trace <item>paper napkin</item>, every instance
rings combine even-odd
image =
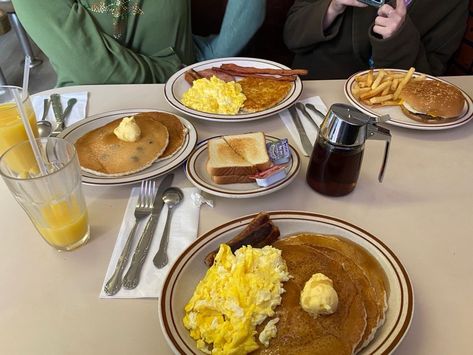
[[[73,124],[86,117],[86,113],[88,98],[88,92],[76,92],[72,93],[68,93],[60,94],[63,111],[67,108],[67,101],[72,98],[76,98],[77,100],[76,104],[73,107],[71,112],[66,119],[65,126],[67,127]],[[43,114],[44,106],[44,99],[49,98],[49,95],[33,95],[31,98],[32,105],[36,115],[37,120],[41,120]],[[48,113],[45,119],[53,123],[53,127],[56,127],[56,122],[52,107],[52,105],[50,104]]]
[[[197,237],[200,208],[200,204],[194,203],[193,194],[199,193],[199,189],[195,188],[183,188],[184,198],[181,203],[173,209],[170,229],[168,249],[167,249],[169,261],[168,265],[161,269],[156,268],[152,261],[159,248],[160,240],[166,222],[166,218],[168,210],[166,205],[163,206],[155,233],[151,243],[149,251],[141,271],[140,281],[136,289],[128,290],[122,287],[119,292],[112,296],[108,296],[104,291],[104,286],[114,272],[118,259],[122,251],[129,233],[134,223],[134,210],[139,195],[140,187],[132,189],[125,213],[100,293],[100,298],[147,298],[158,297],[161,291],[162,285],[169,269],[173,262],[188,245]],[[134,236],[133,244],[127,265],[123,274],[125,275],[132,258],[133,253],[140,238],[147,221],[147,218],[140,222]]]
[[[300,151],[304,152],[300,138],[299,134],[288,110],[285,110],[279,113],[280,117],[296,143]],[[313,122],[306,118],[305,115],[298,111],[301,122],[303,126],[312,145],[314,145],[317,135],[317,130]],[[315,96],[302,100],[298,101],[304,104],[311,103],[320,111],[325,115],[328,111],[326,106],[319,96]],[[320,126],[323,120],[320,116],[311,111],[312,110],[307,109],[308,112],[314,120]],[[309,155],[313,152],[305,152]]]

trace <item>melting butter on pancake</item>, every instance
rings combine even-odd
[[[154,120],[164,125],[167,129],[169,133],[169,143],[165,150],[158,160],[166,159],[172,156],[179,151],[179,150],[183,145],[187,136],[188,130],[182,123],[180,119],[176,116],[172,114],[161,112],[146,112],[135,115],[135,117],[150,117]]]
[[[89,132],[77,140],[75,144],[80,164],[83,170],[90,172],[97,175],[110,176],[121,176],[131,174],[146,169],[163,154],[169,142],[169,134],[167,128],[161,123],[150,117],[141,117],[135,116],[135,120],[141,131],[141,136],[136,142],[126,142],[119,139],[113,132],[116,127],[120,124],[121,119],[114,120],[106,125]]]
[[[269,347],[258,349],[257,354],[309,354],[313,355],[330,354],[352,354],[362,339],[366,326],[366,312],[362,295],[355,282],[343,268],[340,263],[315,249],[307,245],[292,245],[283,239],[275,242],[273,246],[281,250],[290,274],[294,277],[285,283],[286,292],[283,296],[282,303],[276,310],[276,316],[280,319],[277,325],[278,330],[276,337],[271,340]],[[339,301],[337,311],[330,315],[321,315],[315,318],[300,307],[300,294],[305,284],[315,273],[322,273],[333,281],[333,286],[337,292]]]
[[[241,110],[247,112],[258,112],[273,107],[286,97],[293,85],[292,82],[274,80],[270,79],[250,77],[246,77],[238,82],[241,86],[246,99]]]
[[[372,255],[363,248],[348,240],[339,237],[306,233],[297,235],[284,239],[285,244],[309,246],[335,260],[342,265],[344,270],[351,276],[356,283],[364,299],[364,302],[367,313],[367,326],[364,333],[363,338],[356,350],[359,350],[368,345],[373,338],[376,332],[382,325],[385,319],[385,313],[387,309],[387,298],[389,291],[387,279],[385,274],[382,268]]]

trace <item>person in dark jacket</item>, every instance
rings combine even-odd
[[[337,79],[346,78],[356,72],[370,68],[394,68],[407,69],[412,66],[418,71],[434,75],[442,75],[445,71],[449,60],[460,44],[466,25],[468,0],[431,1],[427,0],[395,0],[378,8],[366,5],[356,0],[296,0],[289,11],[284,30],[284,40],[289,49],[295,52],[294,67],[309,69],[309,79]]]

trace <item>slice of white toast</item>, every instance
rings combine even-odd
[[[208,152],[207,171],[211,176],[244,175],[251,175],[258,172],[257,168],[252,164],[241,156],[237,154],[223,138],[219,137],[220,138],[215,138],[208,141]]]
[[[255,166],[258,171],[262,171],[268,169],[271,165],[271,161],[267,152],[265,136],[263,132],[254,132],[245,134],[224,136],[223,138],[234,151],[245,160]]]

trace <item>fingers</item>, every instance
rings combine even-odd
[[[397,0],[396,3],[396,11],[399,15],[404,16],[405,16],[406,12],[407,12],[406,5],[404,0]]]
[[[389,5],[387,4],[385,4],[379,8],[378,11],[378,16],[386,17],[390,17],[394,12],[395,14],[395,9]]]
[[[385,39],[390,37],[400,28],[404,21],[406,14],[406,9],[405,5],[404,0],[397,0],[396,8],[395,9],[391,6],[386,4],[379,8],[378,12],[378,16],[376,17],[373,29],[373,32],[379,34]]]

